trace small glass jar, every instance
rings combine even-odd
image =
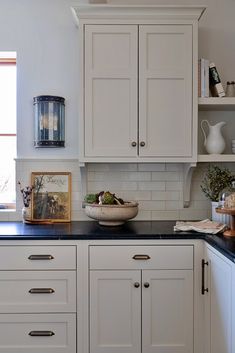
[[[235,181],[232,181],[231,186],[226,187],[228,188],[223,189],[221,193],[220,192],[219,203],[219,207],[222,208],[235,208]]]

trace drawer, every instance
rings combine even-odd
[[[47,312],[76,312],[76,271],[0,271],[0,313],[27,313],[32,312],[36,313]]]
[[[37,315],[27,314],[0,314],[0,353],[40,353],[44,352],[49,353],[76,353],[76,314],[52,314],[48,315],[44,314]]]
[[[23,270],[64,269],[64,270],[71,269],[76,269],[76,246],[0,246],[0,270]]]
[[[193,269],[193,246],[189,245],[182,246],[180,245],[173,246],[169,245],[159,245],[155,246],[90,246],[90,269]]]

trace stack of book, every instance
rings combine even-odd
[[[225,96],[225,92],[219,76],[218,72],[214,63],[210,63],[208,59],[200,58],[198,64],[198,96],[201,97],[209,97],[211,92],[211,97],[223,97]]]

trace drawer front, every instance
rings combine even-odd
[[[60,269],[64,269],[64,270],[76,268],[76,246],[0,246],[0,270],[21,270]]]
[[[90,246],[90,269],[193,269],[193,246],[189,245],[182,246],[160,245],[155,246]]]
[[[47,312],[76,312],[76,271],[0,271],[0,313],[27,313],[32,312],[36,313]]]
[[[48,315],[44,314],[37,315],[27,314],[0,314],[0,353],[40,353],[44,352],[49,353],[76,353],[76,314],[52,314]]]

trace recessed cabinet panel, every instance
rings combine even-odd
[[[192,26],[153,25],[155,26],[140,26],[139,29],[139,131],[139,139],[146,143],[139,151],[140,156],[151,157],[192,157],[192,126],[193,122],[192,117]]]
[[[108,156],[112,157],[116,152],[118,147],[118,155],[125,157],[126,153],[126,148],[130,149],[131,154],[136,155],[136,148],[131,147],[131,141],[130,137],[133,132],[133,127],[129,118],[132,109],[130,105],[131,101],[131,83],[129,79],[112,78],[108,79],[102,78],[95,78],[92,82],[92,93],[93,101],[91,115],[91,120],[87,120],[85,127],[87,135],[86,140],[90,142],[86,145],[86,155],[92,155],[94,150],[98,156]],[[136,141],[136,135],[134,139],[134,136],[132,141]],[[90,135],[89,131],[93,131]]]
[[[193,353],[193,271],[189,270],[148,270],[142,272],[143,289],[142,300],[142,308],[143,352],[148,353],[160,353],[164,352],[171,353]]]
[[[139,271],[90,271],[90,353],[135,353],[140,352],[141,342],[140,334],[141,326],[141,285],[140,287],[141,276]]]
[[[25,314],[0,314],[0,353],[43,353],[41,352],[50,353],[72,353],[76,352],[76,315],[74,314]]]
[[[137,148],[132,146],[132,142],[137,144],[137,89],[138,85],[137,80],[137,41],[138,27],[134,25],[124,25],[120,26],[112,25],[86,25],[85,30],[85,120],[84,122],[85,144],[84,148],[86,156],[108,157],[128,157],[137,155]]]
[[[186,98],[187,94],[185,90],[185,83],[183,79],[174,79],[150,78],[146,80],[146,92],[148,92],[146,108],[146,112],[144,116],[143,128],[140,132],[140,139],[146,142],[144,147],[140,147],[140,156],[147,156],[151,157],[158,156],[174,157],[191,155],[191,135],[190,131],[192,122],[190,118],[187,114],[187,103]],[[171,97],[171,102],[169,105],[169,94]]]
[[[206,315],[207,313],[206,321],[208,353],[232,353],[232,336],[233,338],[232,325],[232,269],[228,262],[223,260],[222,256],[217,256],[214,252],[207,248],[208,266],[207,270],[209,275],[207,284],[208,288],[208,292],[206,292]]]
[[[76,247],[74,246],[10,246],[0,246],[0,269],[3,270],[61,270],[76,269]]]
[[[188,245],[174,246],[167,245],[151,246],[112,246],[90,246],[90,269],[128,269],[132,270],[143,269],[167,269],[171,268],[178,269],[193,269],[193,246]]]
[[[92,44],[92,69],[98,72],[100,71],[107,72],[110,70],[113,73],[120,70],[130,70],[131,60],[131,54],[130,50],[131,40],[131,34],[129,30],[124,29],[122,33],[122,27],[118,26],[112,26],[112,29],[110,31],[110,26],[104,26],[101,30],[99,26],[98,32],[94,29],[91,35],[92,39],[91,46]],[[113,33],[115,30],[115,35]],[[119,49],[122,48],[122,50]]]
[[[76,312],[76,271],[0,271],[0,313],[39,312]]]

